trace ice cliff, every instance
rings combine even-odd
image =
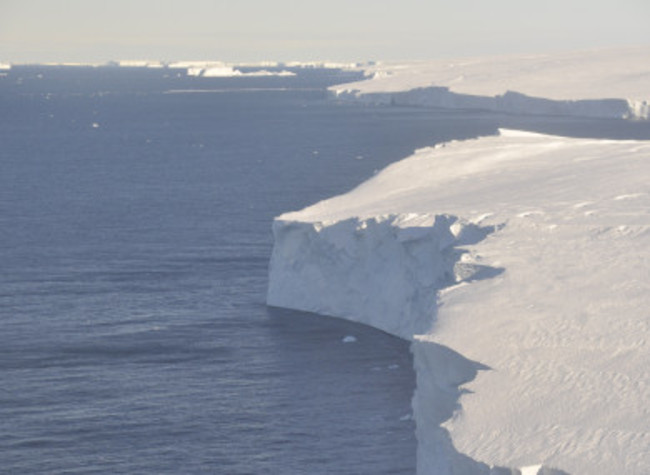
[[[278,217],[273,224],[275,243],[270,266],[269,305],[306,310],[363,322],[411,341],[418,384],[413,403],[418,443],[418,474],[650,474],[650,345],[650,180],[650,142],[573,139],[502,130],[501,135],[425,149],[389,167],[351,192]]]
[[[463,262],[463,253],[456,247],[484,236],[494,230],[494,226],[481,227],[449,215],[403,214],[378,216],[362,220],[356,217],[330,222],[307,222],[274,220],[273,232],[276,244],[271,261],[272,277],[269,284],[268,305],[291,308],[345,318],[367,324],[406,339],[429,330],[437,307],[436,292],[447,286],[493,274],[495,270],[483,266]]]
[[[458,109],[475,109],[509,113],[578,116],[609,118],[650,119],[650,47],[545,55],[475,58],[420,62],[379,64],[367,68],[368,79],[361,82],[335,86],[330,89],[331,96],[337,100],[368,103],[434,107]]]

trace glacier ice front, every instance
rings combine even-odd
[[[466,241],[468,235],[483,236],[494,229],[463,222],[452,216],[442,215],[403,214],[379,216],[366,219],[353,218],[330,222],[309,222],[274,220],[273,231],[276,244],[271,259],[267,303],[272,306],[285,307],[345,318],[370,325],[406,339],[411,339],[413,335],[429,331],[436,312],[438,290],[452,284],[490,274],[486,267],[469,263],[455,246]]]
[[[359,321],[411,340],[418,385],[413,401],[418,443],[418,474],[535,473],[608,475],[615,473],[638,475],[650,473],[650,380],[650,313],[650,142],[566,138],[503,130],[500,135],[419,150],[411,157],[390,166],[351,192],[278,217],[273,224],[275,243],[270,266],[269,305],[305,310]]]

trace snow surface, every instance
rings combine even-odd
[[[561,54],[471,58],[420,62],[379,64],[366,68],[367,80],[331,87],[331,94],[341,100],[349,100],[373,103],[434,106],[447,108],[480,109],[507,112],[601,117],[650,118],[650,47],[575,52]]]
[[[413,402],[418,442],[418,474],[479,473],[643,475],[650,473],[650,173],[650,142],[578,139],[504,130],[497,136],[423,149],[403,161],[393,164],[351,192],[278,217],[273,224],[275,243],[270,268],[268,305],[296,308],[360,321],[411,340],[418,385]]]

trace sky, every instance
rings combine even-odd
[[[103,62],[122,59],[257,61],[321,60],[346,61],[427,59],[521,53],[535,53],[626,46],[650,45],[650,0],[246,0],[0,0],[0,62]]]

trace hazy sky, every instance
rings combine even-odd
[[[474,55],[551,51],[629,45],[650,45],[650,0],[422,0],[62,0],[0,0],[0,61],[22,62],[69,61],[102,62],[112,59],[210,59],[231,61],[313,59],[347,60],[390,59],[422,59]]]

